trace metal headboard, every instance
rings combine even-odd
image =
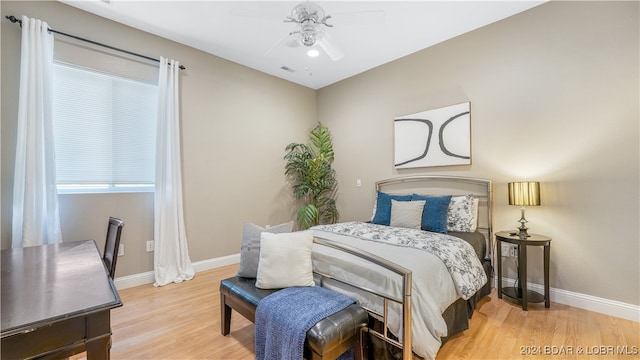
[[[456,195],[465,195],[471,193],[480,200],[480,209],[484,214],[482,217],[483,222],[478,225],[478,230],[486,233],[487,251],[485,258],[489,259],[493,262],[493,190],[492,181],[485,179],[459,176],[437,175],[412,175],[392,178],[375,182],[375,191],[388,191],[385,189],[396,187],[403,184],[419,184],[413,191],[422,191],[421,195],[434,195],[437,193],[424,193],[427,191],[438,189],[437,194]]]

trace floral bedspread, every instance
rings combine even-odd
[[[472,246],[464,240],[445,234],[436,233],[413,229],[393,227],[361,222],[347,222],[335,224],[314,226],[314,229],[355,237],[360,239],[385,243],[396,246],[416,248],[430,253],[441,259],[450,273],[459,296],[466,300],[476,293],[487,281],[487,277],[479,260]]]

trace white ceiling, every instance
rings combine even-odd
[[[294,29],[295,25],[283,21],[300,1],[169,1],[89,0],[80,1],[58,0],[72,6],[118,22],[201,50],[226,59],[313,89],[318,89],[380,65],[521,12],[545,2],[524,0],[516,1],[316,1],[332,18],[326,22],[334,26],[326,30],[333,42],[345,56],[334,62],[323,52],[316,58],[307,57],[304,46],[292,48],[282,45],[265,56],[270,49]],[[141,49],[130,49],[153,57],[172,54],[147,54]],[[282,70],[283,66],[290,68],[293,72]]]

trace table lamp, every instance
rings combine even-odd
[[[525,206],[540,206],[540,186],[539,182],[508,182],[509,205],[514,205],[521,206],[521,219],[518,221],[522,224],[518,229],[520,231],[516,234],[521,238],[529,237],[527,232],[528,228],[524,224],[528,222],[525,217]]]

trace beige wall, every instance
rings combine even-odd
[[[452,174],[487,178],[494,181],[495,225],[496,230],[515,228],[520,215],[518,207],[507,206],[507,181],[536,180],[541,182],[542,206],[527,210],[530,231],[552,236],[551,287],[639,305],[640,301],[639,232],[639,36],[638,3],[552,2],[385,65],[318,91],[318,119],[333,131],[336,155],[335,167],[340,181],[340,208],[343,220],[364,220],[371,216],[374,181],[414,173]],[[472,136],[472,165],[396,171],[393,166],[393,117],[467,101],[471,102]],[[529,262],[530,281],[542,284],[540,250],[531,252]],[[355,188],[357,178],[362,179],[363,188]]]
[[[520,211],[507,205],[505,183],[519,179],[542,181],[542,206],[526,211],[532,232],[552,235],[551,287],[640,305],[639,224],[640,175],[639,80],[639,11],[637,2],[601,3],[587,2],[549,3],[314,92],[204,53],[88,14],[58,3],[1,2],[2,16],[22,13],[47,20],[52,27],[148,54],[168,56],[182,61],[189,70],[182,72],[182,97],[185,212],[191,257],[197,261],[238,253],[242,220],[273,224],[292,218],[290,200],[282,172],[283,146],[292,141],[305,141],[306,133],[318,119],[328,126],[334,135],[337,174],[339,178],[341,220],[366,219],[371,215],[375,180],[412,173],[436,173],[483,177],[494,180],[496,229],[514,228]],[[393,168],[393,117],[465,101],[472,102],[472,165],[397,171]],[[119,260],[118,277],[151,270],[152,256],[144,251],[144,242],[152,237],[152,196],[145,194],[61,196],[64,239],[103,238],[105,218],[112,214],[125,217],[126,255]],[[7,247],[10,230],[10,199],[19,43],[19,27],[2,22],[2,248]],[[533,253],[530,259],[530,280],[541,284],[540,255]],[[362,179],[362,189],[354,186],[357,178]]]
[[[316,123],[315,91],[270,76],[174,42],[151,35],[78,10],[57,2],[1,2],[2,19],[7,15],[24,15],[45,20],[52,28],[155,57],[164,56],[178,60],[188,68],[181,72],[182,136],[185,220],[190,253],[193,262],[239,253],[242,222],[246,220],[264,225],[288,221],[291,217],[289,190],[286,186],[283,171],[284,148],[288,143],[305,141],[308,132]],[[103,246],[107,219],[110,215],[122,217],[126,223],[123,234],[126,256],[119,258],[116,277],[152,271],[153,255],[145,251],[145,241],[153,238],[153,195],[148,193],[126,194],[60,195],[60,210],[64,241],[94,238]],[[2,20],[2,248],[10,247],[12,170],[15,144],[15,128],[20,44],[20,27]],[[123,72],[142,79],[149,79],[148,65],[134,59],[126,59],[81,48],[86,46],[56,36],[55,57],[70,62],[86,62],[105,70]]]

